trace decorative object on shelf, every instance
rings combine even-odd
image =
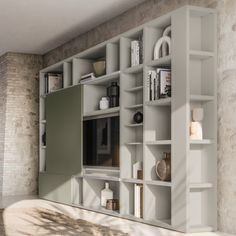
[[[143,185],[141,184],[135,184],[134,187],[134,216],[138,218],[142,218],[143,216]]]
[[[100,110],[104,110],[109,108],[109,98],[107,97],[102,97],[100,101],[99,102],[99,108]]]
[[[143,170],[138,170],[137,173],[137,179],[139,179],[143,180]]]
[[[157,176],[161,179],[159,180],[166,181],[171,181],[171,153],[167,152],[164,153],[164,157],[161,161],[157,161],[156,166],[156,172]]]
[[[138,178],[138,172],[139,170],[143,170],[143,163],[140,161],[139,161],[133,164],[133,178],[136,179]]]
[[[46,132],[44,132],[42,136],[42,142],[43,146],[46,146]]]
[[[63,86],[63,73],[46,73],[45,76],[45,92],[46,94],[52,92],[53,92],[57,90],[62,88]]]
[[[156,43],[154,49],[154,60],[159,59],[162,57],[169,55],[170,55],[171,51],[171,35],[170,37],[171,31],[171,26],[169,26],[163,31],[163,35]]]
[[[171,97],[171,70],[169,69],[158,69],[157,73],[159,77],[160,89],[160,98],[164,98]]]
[[[141,64],[142,64],[142,41],[140,40],[134,40],[132,41],[131,42],[131,67]]]
[[[152,101],[157,100],[161,98],[164,98],[171,97],[171,69],[167,68],[158,68],[155,70],[150,70],[148,71],[147,84],[147,97],[148,101]]]
[[[195,140],[202,140],[203,138],[203,134],[202,125],[201,121],[203,120],[204,114],[203,108],[194,108],[192,111],[192,120],[190,128],[190,139]]]
[[[104,60],[99,60],[101,61],[94,62],[93,65],[94,70],[95,74],[97,77],[100,76],[105,75],[106,69],[106,61]]]
[[[112,82],[110,86],[107,89],[107,96],[109,97],[110,103],[110,107],[115,107],[119,106],[119,84],[118,86],[117,82]]]
[[[143,121],[143,116],[142,112],[139,112],[139,111],[135,113],[133,117],[134,122],[139,124],[140,123],[144,122]]]
[[[87,82],[96,78],[94,74],[95,73],[88,73],[90,74],[86,74],[82,76],[81,75],[80,83],[82,83]]]
[[[119,210],[119,200],[117,199],[108,199],[106,203],[106,209],[115,211]]]
[[[107,200],[112,199],[113,199],[113,192],[109,187],[109,183],[107,182],[105,182],[105,187],[101,192],[101,206],[106,207],[107,201]]]

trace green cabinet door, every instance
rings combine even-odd
[[[55,175],[43,173],[39,173],[39,197],[48,200],[66,204],[71,204],[71,176],[59,175]]]
[[[82,113],[81,86],[78,86],[73,87],[69,88],[49,94],[46,98],[46,173],[55,174],[73,175],[81,173],[82,159],[81,161],[82,155]]]

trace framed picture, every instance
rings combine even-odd
[[[111,122],[110,118],[107,118],[103,119],[98,119],[97,122],[97,154],[110,154],[111,152]]]

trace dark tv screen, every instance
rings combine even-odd
[[[88,120],[83,121],[83,164],[87,166],[94,166],[115,167],[119,167],[119,119],[118,115],[113,117],[103,118]]]

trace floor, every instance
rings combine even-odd
[[[111,227],[111,228],[122,231],[127,233],[131,236],[230,236],[230,234],[222,233],[218,232],[204,233],[184,234],[164,229],[156,227],[135,222],[127,220],[109,216],[85,210],[51,202],[39,199],[33,196],[21,196],[19,197],[9,197],[0,199],[0,208],[24,208],[39,207],[44,208],[56,211],[65,214],[70,217],[76,219],[81,219],[98,224]]]

